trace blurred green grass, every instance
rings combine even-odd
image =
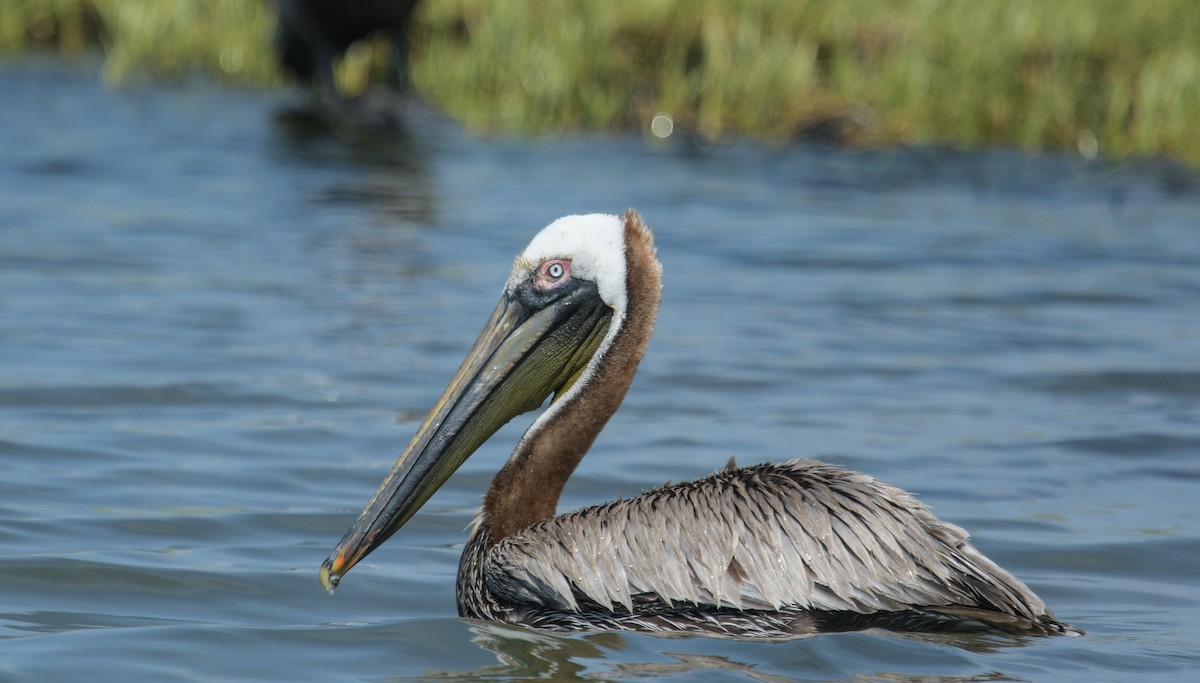
[[[1200,22],[1200,4],[1192,0],[736,0],[436,0],[422,4],[413,31],[412,77],[416,89],[429,101],[477,130],[523,133],[633,128],[647,130],[655,113],[668,113],[676,129],[712,140],[742,135],[777,143],[802,136],[832,134],[855,145],[911,144],[996,145],[1076,150],[1087,156],[1163,155],[1200,164]],[[115,83],[136,79],[182,79],[198,73],[231,82],[272,87],[282,82],[269,47],[275,17],[262,0],[0,0],[0,50],[12,54],[49,47],[72,53],[103,46],[106,78]],[[353,48],[338,73],[344,90],[359,91],[386,60],[386,40]]]

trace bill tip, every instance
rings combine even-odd
[[[320,570],[319,577],[320,583],[327,593],[332,595],[337,586],[340,579],[339,575],[333,573],[331,563],[327,560],[322,566]]]

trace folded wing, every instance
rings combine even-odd
[[[815,461],[796,461],[720,471],[700,480],[665,486],[634,498],[573,512],[518,532],[496,545],[486,556],[485,575],[489,590],[504,600],[533,607],[572,611],[597,608],[617,613],[634,613],[643,605],[687,608],[693,606],[771,611],[786,609],[871,613],[926,609],[969,617],[1037,622],[1048,614],[1043,602],[1017,579],[975,550],[963,529],[937,519],[910,494],[867,476]]]

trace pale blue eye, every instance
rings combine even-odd
[[[563,265],[559,263],[553,263],[548,266],[547,271],[549,277],[556,280],[562,277],[565,271]]]

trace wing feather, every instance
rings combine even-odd
[[[1020,582],[974,549],[961,529],[939,520],[910,494],[864,475],[814,461],[795,461],[719,471],[704,479],[665,486],[636,497],[563,515],[515,534],[493,546],[486,557],[485,576],[489,589],[503,600],[525,605],[579,611],[583,600],[613,612],[632,612],[646,602],[761,610],[800,609],[871,612],[901,610],[916,607],[999,611],[1031,618],[1045,606]]]

